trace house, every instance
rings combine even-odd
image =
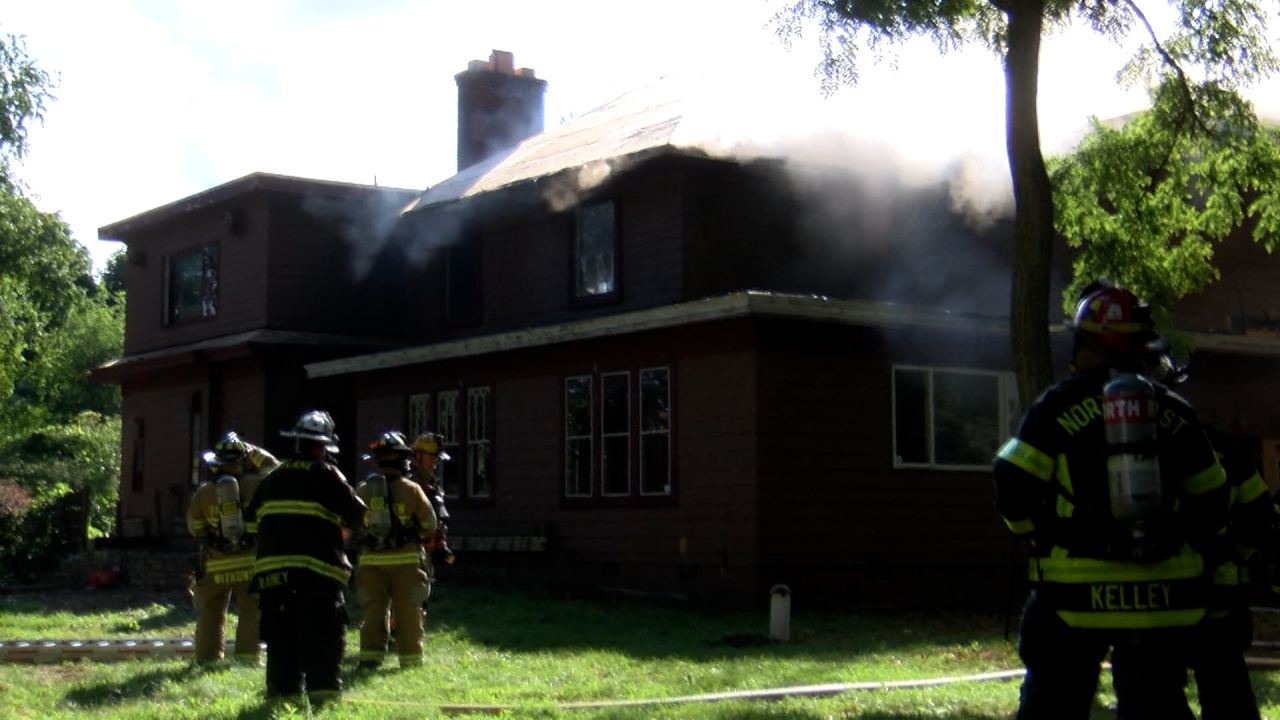
[[[306,212],[308,193],[336,193],[335,184],[255,175],[106,228],[100,234],[130,243],[129,326],[124,357],[96,372],[124,386],[126,420],[121,519],[156,518],[142,531],[161,534],[196,470],[193,450],[230,426],[272,446],[274,430],[309,403],[333,410],[342,437],[344,472],[360,474],[351,443],[390,428],[440,431],[453,458],[442,470],[460,562],[444,572],[485,574],[738,605],[762,602],[773,584],[786,583],[803,606],[1000,607],[1018,589],[1009,536],[992,507],[989,458],[1020,417],[1008,351],[1009,224],[973,222],[956,208],[946,176],[925,184],[841,164],[797,163],[784,156],[728,146],[691,119],[696,84],[666,78],[543,133],[539,122],[546,83],[499,52],[459,73],[459,173],[422,193],[341,185],[344,198],[401,208],[357,228]],[[1216,421],[1253,440],[1274,488],[1280,421],[1265,405],[1280,343],[1222,319],[1238,306],[1265,317],[1274,260],[1238,242],[1224,282],[1177,308],[1210,370],[1192,385]],[[191,306],[173,286],[175,256],[230,226],[230,207],[262,210],[240,226],[260,233],[244,261],[220,265],[218,300],[241,304],[211,320],[164,324],[173,305]],[[1060,331],[1055,347],[1064,368],[1070,339]],[[225,239],[218,253],[229,260],[240,239]],[[357,201],[332,218],[363,215]],[[135,246],[156,260],[133,262]]]

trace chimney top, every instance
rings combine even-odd
[[[495,49],[491,53],[489,60],[473,60],[468,63],[467,71],[485,71],[528,78],[536,80],[536,72],[530,68],[514,68],[514,53]]]

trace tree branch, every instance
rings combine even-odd
[[[1207,134],[1211,134],[1195,109],[1195,102],[1191,90],[1190,84],[1182,67],[1163,46],[1148,19],[1134,0],[1124,0],[1125,4],[1132,10],[1144,26],[1157,52],[1175,74],[1187,104],[1187,111],[1193,123]]]

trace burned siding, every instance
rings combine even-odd
[[[405,323],[413,343],[541,325],[656,306],[679,301],[682,276],[681,180],[677,160],[646,162],[612,182],[551,208],[542,199],[514,198],[510,207],[488,198],[485,212],[465,210],[415,213],[407,216],[395,239],[409,266]],[[578,200],[612,199],[617,207],[619,247],[618,262],[620,292],[617,302],[579,306],[572,301],[571,292],[574,203]],[[482,295],[482,321],[451,326],[445,314],[446,266],[450,247],[463,242],[479,242]]]
[[[328,196],[317,194],[271,193],[269,203],[270,248],[266,294],[266,327],[308,332],[352,335],[395,336],[402,332],[400,309],[404,301],[403,263],[392,255],[366,266],[361,261],[376,254],[376,246],[387,239],[377,231],[389,232],[390,220],[385,225],[375,222],[378,212],[391,212],[393,204],[375,195]],[[368,221],[364,213],[374,213]]]
[[[139,232],[137,236],[128,238],[125,352],[135,354],[264,327],[266,319],[264,293],[267,281],[265,203],[261,197],[242,197],[197,209]],[[209,243],[217,243],[219,251],[216,318],[167,324],[164,312],[166,299],[166,264],[170,258]],[[228,212],[241,220],[234,233],[227,227]]]

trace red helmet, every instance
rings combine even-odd
[[[1076,333],[1083,335],[1105,349],[1127,353],[1149,353],[1162,344],[1160,335],[1156,332],[1149,307],[1128,290],[1118,287],[1101,287],[1083,297],[1078,304],[1072,325]]]

